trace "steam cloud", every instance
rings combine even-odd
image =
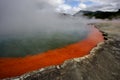
[[[0,0],[0,32],[0,36],[4,36],[20,34],[26,34],[33,33],[41,31],[45,31],[49,33],[49,32],[60,31],[71,30],[75,29],[78,30],[78,28],[83,30],[84,32],[83,26],[85,26],[83,22],[85,22],[78,19],[71,17],[66,17],[55,12],[55,9],[56,5],[53,5],[51,1],[50,3],[50,0]]]
[[[50,49],[53,49],[65,46],[72,43],[82,40],[86,37],[89,31],[90,30],[86,29],[86,25],[88,22],[88,20],[81,17],[74,17],[69,15],[65,15],[57,12],[56,11],[55,9],[57,5],[51,1],[54,1],[52,0],[0,0],[0,43],[0,57],[16,57],[28,55],[46,51]]]

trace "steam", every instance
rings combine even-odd
[[[28,53],[31,54],[33,54],[46,51],[50,49],[54,49],[60,47],[62,47],[75,42],[79,41],[83,39],[87,36],[88,31],[86,28],[86,26],[87,20],[83,18],[78,17],[74,17],[70,15],[66,15],[56,12],[55,8],[56,8],[57,5],[55,3],[51,2],[53,0],[0,0],[0,43],[0,57],[11,57],[15,56],[15,57],[28,55]]]
[[[56,6],[51,4],[50,1],[51,0],[0,0],[0,13],[1,11],[0,18],[0,36],[6,35],[21,34],[22,33],[26,34],[42,31],[52,32],[57,31],[63,31],[67,30],[78,29],[79,26],[79,29],[83,28],[83,26],[85,26],[83,22],[84,22],[82,18],[82,20],[71,17],[67,17],[61,14],[57,13],[56,14],[55,8]],[[76,27],[78,28],[75,28]]]

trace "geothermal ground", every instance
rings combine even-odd
[[[97,47],[93,48],[87,56],[86,56],[65,61],[62,65],[53,66],[45,68],[39,69],[39,70],[24,74],[24,75],[16,77],[17,78],[10,78],[13,79],[32,80],[120,80],[120,22],[118,21],[106,21],[102,22],[94,24],[103,34],[105,41],[98,44]],[[92,37],[88,37],[88,41],[89,43],[89,39],[93,37],[91,36],[94,36],[94,39],[98,39],[100,37],[95,34],[94,34],[90,36]],[[86,44],[83,46],[87,46],[89,44],[85,42]],[[76,57],[78,57],[77,55]],[[94,41],[93,42],[94,44]],[[75,52],[74,53],[75,55]]]

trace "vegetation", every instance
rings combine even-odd
[[[78,15],[79,13],[83,13],[83,15],[88,17],[89,18],[94,18],[92,17],[99,19],[107,19],[120,18],[120,9],[116,12],[106,12],[98,11],[94,12],[90,11],[80,11],[74,15]]]

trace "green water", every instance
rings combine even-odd
[[[10,37],[12,36],[6,37],[1,37],[0,40],[0,57],[22,57],[28,55],[33,55],[38,53],[43,52],[54,49],[63,47],[70,44],[77,42],[85,38],[86,38],[87,32],[87,31],[82,32],[76,31],[70,31],[69,33],[69,31],[65,33],[64,32],[60,32],[48,33],[47,34],[42,32],[43,33],[39,33],[32,35],[34,34],[28,35],[14,36]]]

